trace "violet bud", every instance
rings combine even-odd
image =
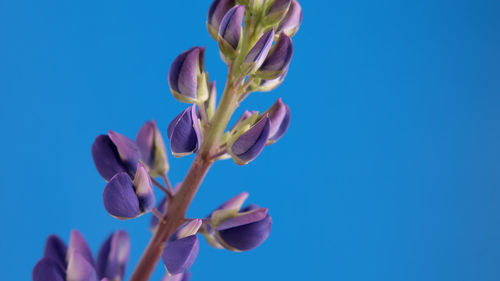
[[[191,277],[191,273],[189,272],[185,272],[183,273],[178,274],[174,275],[171,275],[167,274],[163,277],[161,281],[189,281]]]
[[[165,266],[169,275],[177,275],[186,272],[193,264],[198,254],[199,248],[199,242],[196,235],[203,222],[199,219],[195,219],[184,226],[178,231],[175,234],[173,239],[167,242],[162,257]]]
[[[246,57],[242,66],[244,73],[251,73],[260,68],[266,59],[271,48],[274,38],[274,29],[271,29],[263,35],[260,38],[250,51]]]
[[[67,264],[66,259],[67,251],[67,247],[65,243],[56,235],[51,235],[47,238],[46,242],[43,256],[51,258],[59,264],[62,268],[66,268]]]
[[[168,136],[170,140],[170,146],[172,153],[175,157],[181,157],[193,153],[197,151],[201,143],[201,133],[200,129],[199,120],[196,111],[196,106],[194,105],[187,108],[172,121],[169,126],[167,132]]]
[[[269,136],[270,122],[269,116],[266,114],[256,123],[252,127],[248,126],[240,131],[229,140],[228,147],[228,153],[232,156],[234,161],[239,165],[244,165],[255,159],[265,147],[267,140]]]
[[[235,217],[222,222],[215,229],[217,240],[226,248],[233,251],[245,251],[253,249],[262,244],[269,236],[272,224],[272,219],[267,213],[267,208],[260,208],[252,209],[247,207],[241,210],[239,215]]]
[[[252,84],[250,88],[252,91],[265,92],[271,91],[277,88],[285,79],[288,72],[287,68],[284,73],[279,77],[274,79],[268,80],[262,79],[258,79]]]
[[[288,11],[291,4],[292,0],[275,0],[271,5],[267,11],[266,15],[263,19],[264,23],[264,25],[274,25],[278,23],[284,18]]]
[[[218,37],[219,46],[222,57],[226,62],[228,62],[236,57],[236,51],[239,44],[242,31],[242,27],[243,19],[245,11],[245,6],[240,5],[236,5],[229,10],[223,18],[219,28]]]
[[[156,177],[161,175],[165,175],[168,171],[169,167],[167,155],[165,146],[163,138],[160,132],[157,127],[155,120],[149,121],[144,124],[139,131],[136,137],[136,143],[140,152],[141,160],[145,165],[148,169],[151,177]]]
[[[92,154],[95,165],[98,171],[103,178],[108,181],[116,174],[120,172],[124,172],[131,175],[135,174],[135,170],[139,161],[140,154],[136,143],[125,136],[115,132],[109,131],[108,135],[101,135],[96,138],[92,146]]]
[[[101,247],[98,254],[96,270],[99,278],[107,278],[110,280],[123,280],[130,253],[130,237],[125,231],[121,230],[113,233],[108,237]]]
[[[277,33],[280,34],[281,32],[285,32],[290,37],[296,34],[302,22],[302,18],[303,16],[301,7],[297,0],[292,0],[292,3],[291,3],[287,13],[281,22],[278,27]]]
[[[199,251],[199,241],[197,235],[192,235],[176,240],[168,242],[164,249],[162,256],[162,259],[168,274],[171,275],[176,275],[184,272],[188,270],[192,265],[196,259]]]
[[[274,79],[278,78],[286,72],[292,58],[293,50],[293,45],[290,37],[282,32],[279,37],[276,43],[271,50],[269,54],[258,71],[256,75],[260,78],[267,79]]]
[[[205,101],[208,97],[207,75],[204,69],[204,55],[205,47],[194,47],[182,53],[175,59],[170,68],[168,78],[170,88],[175,98],[182,102],[189,103],[200,103]]]
[[[290,119],[291,115],[289,106],[283,103],[280,97],[271,108],[265,112],[269,113],[269,117],[271,121],[270,131],[269,133],[268,144],[274,143],[280,139],[284,135],[288,128],[290,124]]]
[[[98,281],[97,275],[93,265],[89,263],[87,259],[77,250],[69,250],[69,254],[68,265],[66,275],[66,281]]]
[[[136,174],[133,181],[126,173],[119,173],[112,178],[110,182],[106,186],[103,195],[103,200],[105,208],[109,214],[118,219],[129,219],[137,217],[151,210],[154,206],[155,202],[155,198],[150,177],[143,164],[138,164],[138,165]]]
[[[214,0],[210,7],[207,18],[207,27],[210,35],[217,41],[219,28],[223,18],[228,11],[235,5],[235,0]]]

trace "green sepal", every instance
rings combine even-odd
[[[209,97],[208,77],[208,73],[204,71],[204,73],[199,74],[197,78],[198,80],[197,86],[198,84],[197,91],[197,98],[196,103],[199,104],[204,103]]]
[[[254,76],[265,80],[271,80],[279,78],[282,75],[286,72],[286,70],[272,71],[261,71],[259,70],[255,72]]]
[[[190,98],[183,95],[171,88],[171,91],[174,97],[179,101],[184,103],[195,104],[197,103],[197,100],[195,99]]]
[[[218,39],[218,30],[217,30],[212,26],[208,23],[208,20],[207,22],[207,26],[208,32],[211,36],[213,39],[217,41]]]

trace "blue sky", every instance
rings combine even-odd
[[[249,201],[269,208],[274,222],[270,238],[258,249],[241,254],[212,249],[204,241],[193,269],[193,280],[364,280],[405,281],[436,280],[491,281],[500,279],[500,21],[500,1],[435,1],[301,0],[305,22],[294,39],[295,54],[285,83],[274,92],[253,94],[239,109],[265,110],[280,96],[292,109],[292,123],[287,135],[248,166],[240,167],[228,160],[214,165],[189,211],[190,217],[203,216],[226,199],[242,191],[250,191]],[[71,229],[80,229],[95,252],[111,230],[126,229],[132,236],[131,267],[135,264],[150,236],[147,217],[125,222],[112,219],[103,208],[101,199],[104,183],[93,166],[90,150],[94,137],[111,129],[133,137],[144,122],[154,118],[165,134],[168,124],[184,107],[169,92],[166,76],[171,62],[181,52],[195,45],[206,45],[206,68],[222,87],[227,70],[218,55],[217,46],[204,28],[209,1],[126,1],[8,0],[0,2],[0,120],[4,161],[0,161],[3,224],[0,239],[2,280],[29,280],[32,267],[41,256],[45,237],[53,232],[67,240]],[[181,181],[193,157],[170,160],[172,181]],[[159,266],[152,280],[159,280],[164,270]]]

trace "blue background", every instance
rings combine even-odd
[[[244,190],[251,192],[250,201],[270,208],[274,223],[271,236],[260,248],[243,254],[214,249],[202,242],[200,254],[192,269],[194,280],[463,280],[500,281],[500,1],[441,1],[303,0],[304,24],[294,39],[295,53],[286,82],[273,93],[254,93],[242,108],[265,110],[280,96],[292,107],[293,122],[286,136],[277,144],[267,148],[256,161],[245,167],[237,167],[231,160],[215,164],[189,210],[189,216],[203,216],[224,200]],[[226,73],[215,43],[206,32],[205,22],[209,1],[132,1],[0,0],[0,146],[2,150],[0,260],[1,280],[30,280],[31,268],[41,256],[44,240],[51,232],[68,239],[71,229],[77,228],[85,235],[94,251],[111,231],[122,228],[129,231],[133,240],[131,266],[136,263],[150,236],[148,216],[128,222],[114,220],[105,211],[100,198],[105,184],[96,171],[89,152],[94,137],[111,129],[133,137],[144,121],[155,118],[164,133],[170,120],[185,107],[170,95],[166,78],[170,64],[178,54],[194,45],[206,45],[206,67],[221,89]],[[170,160],[172,181],[181,181],[193,157]],[[160,280],[164,268],[158,267],[153,280]]]

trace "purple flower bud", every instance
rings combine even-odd
[[[256,91],[265,92],[271,91],[278,87],[284,80],[285,79],[288,72],[287,68],[284,73],[279,77],[274,79],[269,80],[265,80],[263,79],[259,81],[258,86],[252,86],[252,90]]]
[[[270,123],[271,123],[268,115],[261,118],[262,119],[248,129],[242,133],[236,134],[230,142],[228,147],[228,151],[231,155],[236,163],[240,165],[244,165],[255,159],[258,156],[265,146],[269,135]]]
[[[70,252],[69,251],[68,268],[67,266],[66,279],[68,281],[98,281],[97,275],[95,270],[93,266],[88,261],[78,250],[74,250]]]
[[[287,71],[289,65],[292,58],[293,50],[293,45],[290,37],[282,32],[279,37],[277,42],[273,47],[257,73],[260,78],[269,79],[274,79],[279,77]]]
[[[214,0],[210,7],[207,18],[207,27],[210,34],[216,41],[218,37],[218,31],[223,18],[228,11],[235,5],[235,0]]]
[[[66,268],[67,264],[66,259],[67,251],[67,247],[65,243],[56,235],[51,235],[47,238],[46,242],[43,256],[46,257],[51,258],[57,262],[62,268]]]
[[[75,252],[78,252],[81,257],[83,258],[93,267],[95,265],[91,250],[82,234],[77,230],[73,230],[71,233],[70,238],[66,260],[67,258],[68,263],[71,258],[71,254]]]
[[[196,235],[192,235],[180,239],[168,242],[163,252],[162,257],[165,266],[167,270],[168,274],[173,275],[179,274],[185,272],[191,267],[195,260],[198,254],[199,250],[199,241]]]
[[[137,217],[146,212],[149,212],[154,206],[155,202],[155,198],[150,177],[147,171],[143,165],[139,164],[137,168],[137,172],[133,181],[131,179],[126,173],[119,173],[112,178],[110,182],[106,186],[103,195],[103,199],[104,205],[109,214],[119,219],[128,219]]]
[[[124,230],[118,231],[110,235],[103,244],[100,249],[98,254],[96,270],[99,278],[107,278],[110,280],[123,280],[124,275],[130,252],[130,237]]]
[[[272,219],[267,213],[267,208],[259,208],[252,210],[244,209],[240,210],[247,213],[243,213],[233,218],[224,221],[216,227],[216,236],[218,241],[227,249],[235,251],[245,251],[253,249],[262,244],[268,237],[270,233],[272,223]]]
[[[151,176],[154,177],[166,174],[169,168],[165,145],[163,138],[160,132],[157,127],[156,123],[154,120],[145,123],[141,128],[138,133],[136,137],[136,142],[141,155],[141,159],[148,169]]]
[[[274,29],[271,29],[262,36],[261,37],[250,51],[245,59],[243,67],[247,67],[249,71],[245,71],[250,73],[258,69],[259,69],[266,59],[273,42],[274,38]]]
[[[229,10],[223,18],[219,28],[218,40],[221,53],[231,59],[235,57],[237,48],[240,40],[242,29],[243,18],[245,11],[245,6],[240,5],[236,5]]]
[[[290,124],[290,119],[291,115],[290,113],[290,109],[287,105],[283,103],[280,97],[275,103],[268,111],[271,122],[268,144],[276,143],[280,138],[284,135],[288,128]]]
[[[173,62],[169,71],[168,78],[170,88],[175,98],[182,102],[189,103],[195,103],[202,102],[205,97],[200,97],[200,91],[201,87],[206,88],[206,82],[203,78],[205,77],[204,64],[204,55],[205,47],[194,47],[180,54]]]
[[[32,281],[66,281],[66,276],[65,267],[61,266],[58,261],[57,261],[51,257],[45,257],[40,259],[37,263],[33,269],[32,274]]]
[[[269,8],[266,15],[263,20],[264,20],[266,24],[271,25],[278,23],[284,18],[288,11],[292,0],[275,0]]]
[[[282,21],[278,27],[277,33],[285,32],[290,37],[294,35],[298,30],[301,24],[303,15],[302,13],[302,9],[300,5],[297,0],[292,0],[292,2],[289,8],[287,13]]]
[[[196,113],[196,106],[194,105],[185,110],[174,119],[170,124],[167,131],[168,136],[170,140],[170,145],[172,153],[175,157],[181,157],[193,153],[197,151],[201,143],[201,134],[200,130],[198,117]]]
[[[110,130],[108,135],[101,135],[96,138],[92,146],[92,154],[95,165],[98,171],[105,180],[108,181],[116,174],[120,172],[124,172],[131,175],[135,174],[135,170],[139,161],[139,151],[136,144],[131,140],[121,134],[111,131]]]

